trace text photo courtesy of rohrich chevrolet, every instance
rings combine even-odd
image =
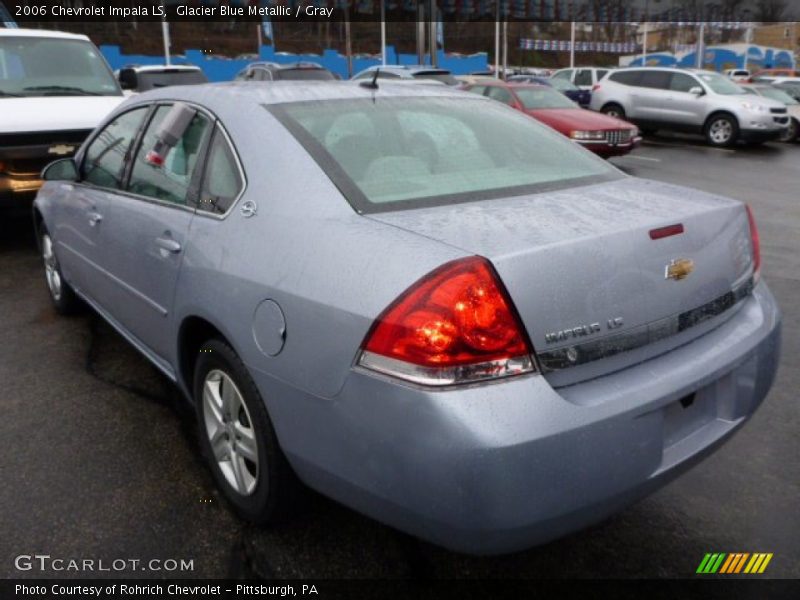
[[[800,6],[785,1],[581,0],[154,0],[0,0],[0,531],[0,598],[481,598],[584,594],[615,597],[800,598],[800,360],[800,65]]]

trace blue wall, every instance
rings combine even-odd
[[[791,51],[752,45],[748,47],[745,52],[740,48],[734,48],[722,46],[714,46],[706,48],[703,58],[703,64],[704,68],[720,71],[736,68],[755,70],[763,68],[795,68],[795,61]],[[660,52],[647,55],[647,66],[685,67],[696,67],[696,52],[676,56],[668,52]],[[641,66],[641,56],[631,61],[630,66]]]
[[[252,60],[208,58],[199,50],[188,50],[185,55],[172,57],[173,64],[191,64],[201,67],[210,81],[229,81]],[[347,79],[347,58],[332,49],[325,50],[322,55],[308,54],[276,54],[273,46],[261,46],[260,60],[281,63],[288,63],[300,61],[310,61],[318,63]],[[485,71],[488,67],[488,58],[486,52],[468,56],[449,56],[440,50],[438,56],[440,67],[450,70],[454,75],[465,74],[477,71]],[[118,46],[112,45],[103,45],[99,47],[112,69],[118,69],[130,64],[147,65],[164,64],[164,56],[130,55],[122,55]],[[417,64],[417,56],[413,54],[397,54],[393,46],[387,46],[387,64]],[[373,58],[353,58],[353,70],[354,74],[368,67],[381,64],[381,60]]]

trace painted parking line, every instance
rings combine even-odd
[[[653,162],[661,162],[661,159],[638,155],[628,155],[624,157],[627,158]]]

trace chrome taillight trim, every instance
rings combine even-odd
[[[423,386],[440,387],[461,385],[487,381],[535,372],[533,360],[530,355],[523,355],[506,359],[449,367],[427,367],[395,359],[364,350],[360,354],[357,361],[358,365],[367,369]]]

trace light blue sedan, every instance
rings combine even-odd
[[[394,527],[453,549],[475,553],[499,553],[529,547],[598,521],[655,489],[717,447],[752,416],[773,383],[780,344],[780,312],[761,274],[758,235],[749,207],[731,199],[628,176],[539,123],[492,100],[437,86],[407,86],[380,80],[349,83],[304,82],[186,86],[153,91],[127,100],[92,134],[75,157],[49,165],[33,211],[49,290],[57,312],[66,313],[88,303],[181,389],[197,410],[201,444],[218,485],[239,515],[258,523],[274,522],[290,510],[300,482]]]

